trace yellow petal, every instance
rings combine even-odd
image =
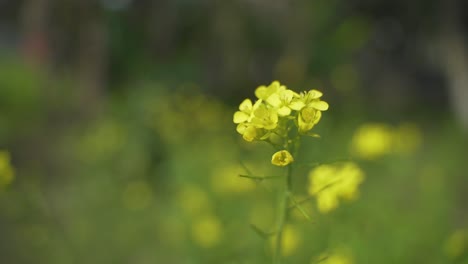
[[[240,104],[239,109],[239,110],[244,112],[249,111],[251,111],[252,107],[252,101],[250,99],[246,99]]]
[[[275,107],[279,107],[281,104],[281,102],[279,94],[275,93],[271,95],[265,100],[272,106]]]
[[[325,111],[328,110],[329,106],[325,101],[313,100],[315,101],[310,102],[308,106],[311,107],[312,107],[316,109],[321,111]]]
[[[323,94],[323,93],[317,90],[313,89],[314,90],[310,90],[309,92],[311,99],[313,99],[320,98]]]
[[[265,86],[260,86],[255,90],[255,94],[257,98],[262,99],[266,99],[267,96],[268,98],[268,88]]]
[[[237,124],[242,123],[248,120],[249,119],[249,115],[244,112],[238,111],[236,113],[235,111],[233,118],[233,122]]]
[[[298,111],[300,110],[305,106],[304,102],[303,102],[299,100],[294,100],[289,104],[289,108],[292,108],[290,109]]]
[[[280,108],[279,108],[277,112],[278,114],[278,115],[282,116],[286,116],[290,114],[291,113],[291,109],[288,107],[284,106]]]

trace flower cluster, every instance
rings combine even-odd
[[[321,112],[328,110],[328,104],[324,101],[320,100],[322,93],[316,90],[311,90],[307,92],[297,93],[289,89],[277,81],[273,81],[269,86],[261,86],[256,89],[255,94],[258,100],[253,103],[250,99],[246,99],[239,105],[239,111],[234,113],[233,122],[237,124],[237,132],[241,134],[246,141],[263,140],[271,142],[279,145],[283,145],[294,124],[299,134],[307,134],[319,121],[321,117]]]
[[[309,190],[309,194],[317,196],[317,204],[320,211],[326,213],[338,207],[339,203],[339,198],[350,200],[354,199],[358,194],[358,186],[364,181],[364,173],[354,162],[345,162],[340,165],[320,165],[310,172],[309,176],[311,184]]]

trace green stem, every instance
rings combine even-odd
[[[289,210],[288,209],[288,201],[291,194],[292,184],[292,166],[291,164],[287,166],[285,185],[284,184],[282,195],[278,198],[280,198],[279,207],[279,217],[277,227],[277,232],[275,244],[275,252],[273,260],[273,263],[280,264],[281,260],[282,243],[284,227],[287,223]]]

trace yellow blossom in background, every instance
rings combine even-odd
[[[372,160],[380,157],[391,152],[393,145],[394,139],[393,131],[391,127],[387,125],[378,123],[369,123],[361,126],[357,129],[353,137],[351,145],[351,149],[352,153],[358,157],[363,159]]]
[[[223,194],[243,193],[251,191],[256,188],[256,184],[250,179],[239,177],[239,172],[243,170],[241,166],[233,164],[222,167],[220,167],[214,170],[211,177],[211,185],[214,191]]]
[[[0,189],[3,187],[8,185],[13,181],[14,177],[14,170],[11,164],[11,160],[10,155],[7,151],[0,151]]]
[[[458,229],[460,230],[456,230],[453,234],[452,233],[445,243],[444,251],[447,256],[452,259],[456,259],[464,254],[468,254],[468,230],[464,229]]]
[[[301,237],[300,233],[297,229],[297,228],[291,225],[286,225],[283,230],[281,246],[281,254],[284,256],[289,256],[293,254],[297,250],[301,243],[302,238]],[[276,247],[275,246],[274,242],[276,241],[276,237],[274,235],[270,241],[272,248]]]
[[[354,162],[346,162],[338,165],[321,165],[312,170],[309,174],[310,185],[309,188],[309,194],[317,196],[317,204],[318,208],[321,212],[326,213],[338,207],[340,198],[351,200],[357,197],[358,191],[358,187],[364,179],[364,173]]]
[[[202,189],[194,185],[186,185],[182,187],[177,195],[177,201],[180,208],[187,214],[191,216],[199,215],[205,213],[211,209],[211,203],[206,192]]]
[[[286,166],[293,162],[294,160],[293,156],[286,150],[282,150],[273,154],[271,162],[274,165],[284,167],[282,166]]]
[[[311,263],[330,264],[353,264],[354,262],[350,255],[342,252],[337,252],[335,253],[330,253],[332,254],[325,253],[321,254],[318,259],[313,259]]]
[[[216,246],[220,242],[222,235],[222,226],[220,220],[216,216],[212,215],[203,215],[195,219],[194,219],[191,230],[192,237],[195,243],[201,247],[206,248],[210,248]]]

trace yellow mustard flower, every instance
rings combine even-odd
[[[263,86],[265,85],[260,86],[255,90],[255,94],[257,98],[264,100],[266,100],[272,95],[281,91],[282,91],[286,90],[286,86],[282,85],[281,85],[279,81],[274,81],[268,86]]]
[[[351,162],[346,162],[341,165],[321,165],[312,170],[309,175],[310,182],[309,193],[317,197],[317,205],[319,210],[324,213],[330,212],[338,207],[339,203],[339,198],[347,199],[350,200],[355,198],[358,193],[358,187],[364,179],[364,173],[357,165]]]
[[[260,130],[252,124],[250,123],[242,123],[237,125],[236,131],[243,136],[244,140],[250,142],[254,140],[259,137],[260,134],[262,134]]]
[[[211,248],[215,246],[220,242],[222,235],[222,226],[220,220],[216,216],[212,215],[202,215],[194,220],[191,230],[192,232],[192,237],[195,243],[204,248]]]
[[[262,102],[261,100],[257,101],[254,105],[250,99],[246,99],[240,104],[239,109],[240,111],[235,112],[233,118],[233,122],[237,124],[249,121],[253,113],[254,109],[258,107]]]
[[[314,90],[314,89],[307,92],[302,92],[297,99],[294,100],[297,105],[303,105],[303,107],[306,107],[313,108],[320,111],[324,111],[328,110],[329,106],[325,101],[321,101],[320,98],[322,97],[323,93],[317,90]]]
[[[11,164],[11,160],[10,155],[7,151],[0,151],[0,189],[3,187],[8,185],[13,181],[14,177],[14,170]]]
[[[358,157],[363,159],[372,160],[380,157],[391,152],[394,140],[394,135],[393,131],[391,127],[385,124],[377,123],[369,123],[361,126],[357,129],[353,136],[351,146],[351,152]]]
[[[277,127],[278,123],[278,116],[275,110],[275,109],[268,108],[265,104],[260,104],[259,106],[254,109],[253,114],[251,121],[252,124],[258,128],[263,128],[269,130],[275,129]]]
[[[283,167],[288,165],[294,161],[294,159],[290,152],[286,150],[282,150],[273,154],[271,162],[274,165]]]
[[[320,120],[322,115],[321,113],[322,112],[310,107],[307,107],[302,109],[299,113],[298,118],[298,124],[297,122],[299,132],[304,133],[311,130]]]
[[[278,115],[282,116],[286,116],[290,115],[292,110],[300,110],[303,106],[300,101],[294,100],[292,99],[300,97],[298,96],[300,95],[291,90],[285,89],[287,90],[282,90],[269,96],[266,100],[270,105],[277,109],[277,111]]]

